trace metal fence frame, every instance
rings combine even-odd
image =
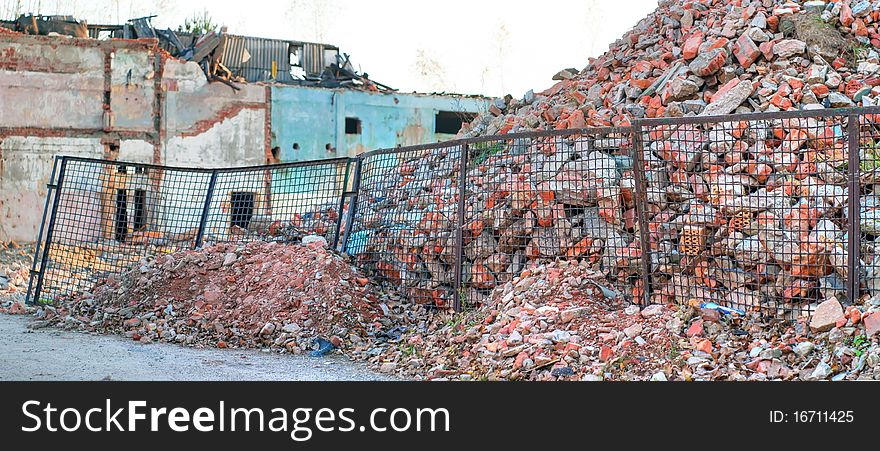
[[[363,185],[363,165],[366,160],[382,155],[392,155],[459,147],[457,177],[457,207],[455,219],[453,301],[451,307],[457,311],[463,310],[462,287],[463,232],[466,212],[467,167],[474,146],[495,141],[568,137],[575,135],[600,134],[615,134],[628,135],[632,146],[635,210],[641,253],[639,268],[643,297],[636,302],[645,305],[651,302],[652,283],[650,264],[652,252],[648,235],[646,168],[644,158],[644,131],[651,127],[692,125],[746,121],[769,121],[814,118],[842,117],[847,119],[846,135],[848,156],[847,173],[847,263],[846,298],[851,302],[858,298],[860,291],[860,180],[860,127],[862,119],[872,120],[871,115],[880,115],[880,107],[796,111],[634,120],[630,126],[540,131],[452,140],[439,143],[368,151],[354,158],[344,158],[290,164],[295,165],[321,164],[330,161],[347,162],[344,182],[339,192],[337,225],[332,241],[333,247],[349,253],[353,224],[369,188]],[[54,164],[39,234],[28,293],[28,300],[33,303],[39,295],[52,241],[55,216],[59,200],[59,194],[64,187],[65,166],[68,161],[84,159],[71,157],[58,157]],[[254,170],[259,171],[280,166],[279,165],[226,169],[185,169],[211,173],[213,182],[219,173]],[[205,207],[199,236],[204,233]],[[36,287],[32,297],[30,286],[34,281],[36,276]],[[150,165],[165,170],[182,169]],[[210,202],[211,185],[208,189],[207,206]],[[41,247],[45,228],[45,242]]]
[[[238,174],[251,175],[251,182],[258,181],[266,191],[266,210],[272,211],[272,171],[318,167],[344,167],[341,183],[325,182],[338,188],[332,195],[332,202],[336,208],[342,208],[342,200],[346,192],[352,158],[340,158],[270,165],[259,165],[231,168],[187,168],[69,156],[62,155],[55,158],[48,186],[48,192],[35,246],[35,252],[30,275],[26,303],[33,305],[41,301],[40,295],[44,293],[44,284],[48,270],[52,263],[50,255],[57,245],[54,239],[58,227],[56,223],[59,216],[59,206],[66,191],[65,176],[76,163],[89,164],[96,168],[111,168],[117,166],[123,166],[143,169],[160,174],[158,180],[166,179],[166,174],[204,174],[208,181],[200,190],[205,195],[198,216],[197,231],[193,239],[190,248],[200,248],[205,242],[205,235],[210,219],[214,197],[218,187],[218,178],[223,175],[232,176]],[[326,237],[334,248],[338,243],[343,214],[340,209],[337,218],[333,220],[335,227]],[[305,179],[310,182],[321,178],[321,174]],[[329,180],[337,178],[335,174],[322,177]],[[219,242],[238,241],[246,241],[242,240],[222,240]],[[121,266],[113,269],[120,271],[125,268]],[[142,251],[148,256],[154,254],[147,251]]]

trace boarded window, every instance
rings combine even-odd
[[[463,124],[471,122],[476,117],[476,113],[445,111],[438,111],[435,117],[435,133],[446,134],[457,134],[460,130]]]
[[[253,215],[255,201],[255,193],[251,192],[233,192],[231,195],[231,201],[230,220],[231,226],[239,227],[246,230]]]

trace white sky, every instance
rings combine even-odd
[[[131,17],[155,14],[154,26],[174,28],[195,13],[207,10],[216,23],[228,26],[230,33],[264,37],[332,43],[351,55],[353,63],[375,80],[403,91],[442,91],[475,94],[520,96],[529,89],[542,90],[552,85],[551,76],[559,70],[570,67],[581,69],[587,64],[588,57],[600,55],[613,42],[656,7],[657,0],[435,0],[431,1],[359,0],[0,0],[0,16],[7,16],[16,9],[47,14],[70,14],[94,23],[121,23]]]

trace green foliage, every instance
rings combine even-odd
[[[864,155],[861,157],[860,166],[861,171],[866,172],[872,171],[880,167],[880,148],[878,148],[877,143],[871,143],[864,147]]]
[[[183,25],[178,26],[177,32],[191,33],[200,35],[216,31],[219,29],[219,25],[214,22],[207,10],[204,10],[200,13],[194,13],[191,17],[186,19]]]
[[[505,146],[503,142],[479,142],[471,145],[470,150],[473,156],[471,159],[471,167],[475,167],[480,165],[486,161],[489,157],[498,153],[504,150]]]
[[[409,357],[416,357],[421,356],[417,348],[413,345],[401,343],[398,345],[398,349],[405,355]]]
[[[870,345],[870,342],[867,337],[863,335],[860,335],[853,338],[851,344],[852,350],[853,348],[854,355],[858,357],[864,354]]]

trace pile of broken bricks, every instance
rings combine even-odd
[[[372,283],[351,266],[345,258],[328,249],[324,238],[311,234],[303,239],[303,244],[257,241],[244,244],[217,244],[197,250],[185,250],[143,261],[128,271],[114,275],[91,291],[59,304],[41,308],[43,321],[60,327],[121,334],[142,343],[165,342],[224,348],[266,348],[297,354],[312,349],[316,338],[331,343],[334,349],[361,347],[392,323],[387,317],[396,300],[379,294]]]
[[[768,321],[752,311],[743,316],[725,314],[716,309],[689,306],[651,305],[640,310],[636,305],[623,308],[619,300],[606,297],[594,282],[602,279],[583,262],[560,261],[550,264],[534,264],[494,291],[490,302],[464,314],[437,313],[419,322],[412,322],[400,339],[376,349],[368,360],[380,371],[426,380],[861,380],[880,379],[880,302],[844,308],[836,299],[823,302],[811,318],[790,322]],[[409,305],[416,312],[421,306]]]
[[[462,298],[479,303],[496,287],[509,281],[531,262],[563,258],[589,261],[592,270],[604,276],[603,286],[631,302],[643,297],[642,236],[647,237],[652,302],[687,304],[694,300],[747,308],[760,307],[772,311],[808,313],[824,300],[847,298],[846,285],[848,280],[849,126],[846,115],[747,120],[742,119],[645,127],[643,139],[644,199],[637,185],[631,135],[621,129],[510,139],[501,138],[469,147],[463,206],[461,272]],[[399,153],[397,165],[383,172],[380,182],[363,184],[349,249],[357,258],[358,264],[400,288],[410,300],[449,307],[457,268],[455,246],[459,217],[459,147],[441,147]],[[876,190],[880,125],[877,114],[861,114],[852,125],[859,132],[861,190],[859,194],[861,239],[858,301],[880,296],[880,254],[873,242],[880,231]],[[645,228],[638,221],[639,201],[645,214]]]
[[[780,0],[661,0],[657,9],[611,45],[607,52],[589,62],[582,71],[564,70],[553,76],[557,83],[540,93],[529,91],[520,100],[510,96],[497,100],[488,113],[476,118],[463,132],[468,137],[534,130],[577,128],[592,126],[627,125],[635,118],[672,117],[875,105],[880,91],[880,30],[880,2],[874,0],[802,1]]]
[[[643,296],[640,235],[647,234],[653,303],[709,302],[807,313],[826,299],[844,299],[847,280],[848,122],[841,116],[748,120],[647,127],[643,138],[646,188],[647,233],[639,229],[632,137],[625,133],[595,132],[504,140],[503,133],[528,130],[628,124],[630,118],[760,112],[872,104],[879,91],[880,54],[876,50],[880,2],[793,2],[662,1],[656,11],[577,75],[570,73],[543,94],[494,104],[493,111],[476,119],[464,137],[502,133],[498,140],[470,145],[466,175],[461,266],[462,298],[479,303],[495,287],[507,282],[532,261],[565,258],[588,259],[593,270],[606,276],[605,287],[632,301]],[[447,307],[454,293],[460,149],[452,146],[398,154],[396,166],[384,172],[381,189],[363,183],[351,250],[374,273],[404,288],[408,298]],[[876,114],[859,115],[861,188],[862,272],[858,275],[863,297],[880,296],[880,258],[874,247],[879,202],[874,194],[880,137]],[[840,46],[862,46],[840,58]]]

